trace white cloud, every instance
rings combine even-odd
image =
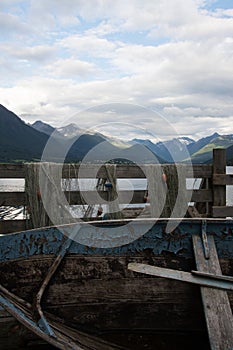
[[[35,118],[59,124],[66,118],[83,109],[97,104],[113,102],[128,102],[154,108],[165,114],[170,121],[176,125],[181,134],[199,134],[215,128],[225,131],[232,128],[228,120],[232,120],[233,70],[232,60],[233,48],[233,8],[216,8],[211,0],[164,0],[154,1],[148,0],[116,1],[102,0],[55,0],[38,1],[30,0],[1,0],[0,5],[0,47],[1,53],[0,66],[2,82],[0,89],[1,102],[18,114],[26,116],[31,121]],[[145,116],[129,113],[131,121],[138,125],[156,128],[156,124]],[[96,122],[90,119],[88,123]]]
[[[44,62],[49,61],[55,57],[56,49],[57,48],[47,45],[39,45],[30,47],[26,46],[22,46],[15,43],[14,45],[4,44],[0,45],[0,47],[1,51],[5,53],[7,58],[8,57],[15,57],[13,58],[29,61],[34,61],[40,63]]]
[[[94,35],[76,34],[74,35],[68,36],[61,40],[60,39],[60,43],[61,47],[66,48],[70,50],[71,54],[79,54],[77,55],[85,54],[88,56],[95,58],[96,57],[107,57],[112,55],[117,46],[117,43],[108,40],[104,38],[100,38]]]
[[[81,77],[84,78],[90,76],[88,75],[96,76],[99,70],[94,64],[76,59],[74,58],[71,58],[67,59],[61,59],[54,62],[53,63],[53,64],[46,67],[48,71],[50,71],[52,76],[55,76],[56,78],[63,77],[72,78],[74,81],[77,77]]]

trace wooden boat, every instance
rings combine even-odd
[[[203,349],[233,349],[233,324],[232,319],[233,295],[233,220],[209,219],[184,219],[180,222],[169,219],[176,227],[170,233],[166,232],[167,220],[161,219],[154,223],[152,219],[97,222],[79,224],[79,234],[83,237],[90,235],[98,241],[100,232],[111,232],[112,228],[121,227],[122,234],[131,235],[131,242],[120,246],[105,247],[94,247],[78,243],[76,237],[71,239],[67,233],[73,231],[75,224],[58,227],[43,228],[0,236],[0,303],[2,307],[0,314],[0,349],[26,348],[36,349],[47,343],[44,348],[49,350],[49,345],[62,349],[110,349],[195,349],[199,346]],[[145,224],[150,228],[141,236],[137,234],[145,231]]]

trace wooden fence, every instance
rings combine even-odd
[[[201,179],[201,185],[199,189],[187,190],[192,191],[191,200],[196,205],[187,207],[187,216],[215,217],[216,218],[233,217],[233,206],[226,206],[226,185],[233,185],[233,175],[226,175],[226,153],[225,149],[215,149],[213,152],[213,164],[209,165],[182,165],[185,170],[186,178],[196,178]],[[0,164],[0,179],[25,179],[26,171],[24,164]],[[0,207],[7,206],[27,206],[26,192],[0,192]],[[145,174],[139,166],[135,165],[130,165],[120,164],[116,166],[116,179],[126,179],[135,178],[140,179],[145,178]],[[28,220],[2,220],[0,223],[0,233],[6,233],[20,231],[28,228]],[[63,164],[62,178],[76,178],[80,165],[75,165]],[[86,178],[91,178],[94,169],[98,168],[98,178],[106,178],[106,172],[105,168],[98,165],[86,165]],[[76,191],[65,193],[70,205],[78,205],[82,204],[82,196],[80,192]],[[130,204],[142,204],[144,200],[145,190],[135,190]],[[124,212],[125,217],[130,217],[137,216],[137,209],[131,210],[127,208]],[[108,197],[107,190],[99,191],[99,195],[106,201]],[[124,193],[127,197],[127,191],[121,191],[121,200],[124,201]]]

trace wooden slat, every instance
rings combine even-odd
[[[0,206],[13,206],[24,205],[26,204],[25,193],[26,192],[0,192]]]
[[[209,335],[210,345],[212,350],[232,350],[233,346],[233,318],[230,303],[228,297],[227,292],[218,290],[219,289],[205,287],[201,287],[201,291],[203,304],[206,318],[206,322]],[[222,274],[216,250],[213,236],[208,236],[208,241],[210,252],[210,258],[205,260],[201,238],[197,235],[193,235],[192,237],[196,262],[197,268],[201,271],[220,275]]]
[[[215,174],[225,174],[226,170],[226,153],[225,149],[214,149],[213,152],[213,176],[215,176]],[[213,206],[225,206],[226,204],[226,186],[222,185],[213,185]]]
[[[212,209],[212,217],[216,218],[233,217],[233,206],[213,206]]]
[[[5,221],[0,221],[0,234],[3,234],[17,232],[26,230],[29,224],[29,223],[26,222],[26,220],[3,220]]]
[[[213,184],[216,185],[233,185],[233,174],[214,174],[213,177]]]
[[[79,164],[75,165],[64,164],[62,174],[63,178],[75,178],[78,176],[81,178],[97,178],[95,177],[103,178],[107,178],[105,167],[100,165],[87,164],[82,166],[81,170],[82,176],[79,173],[80,166]],[[117,178],[145,178],[145,174],[143,172],[140,167],[132,165],[117,165]],[[97,176],[93,175],[97,174]]]
[[[82,204],[86,197],[88,200],[88,204],[92,205],[97,204],[104,204],[107,200],[108,202],[108,191],[98,191],[98,193],[95,191],[82,191],[81,193],[77,191],[72,191],[74,192],[65,192],[65,196],[66,196],[68,202],[72,205],[77,205]],[[143,199],[144,197],[145,191],[141,190],[137,190],[132,192],[132,198],[130,195],[130,191],[121,191],[118,193],[118,197],[119,203],[125,204],[134,203],[143,203]],[[128,200],[131,199],[131,201]]]
[[[193,165],[192,168],[189,166],[187,166],[187,169],[186,176],[189,177],[192,175],[195,177],[193,178],[211,178],[212,176],[212,165]]]
[[[0,178],[25,178],[25,168],[24,164],[0,164]]]
[[[145,175],[143,171],[139,166],[133,165],[117,165],[117,178],[145,178]],[[189,165],[183,165],[186,169],[186,177],[205,178],[210,178],[212,175],[212,165],[193,165],[192,167]],[[98,173],[98,177],[106,178],[106,173],[105,168],[98,165],[94,165],[88,164],[86,165],[82,165],[82,169],[86,170],[85,173],[85,178],[93,178],[93,174]],[[66,178],[73,177],[77,177],[79,171],[80,165],[73,165],[63,164],[63,177]],[[154,165],[160,167],[162,165]],[[165,165],[163,163],[162,167]]]
[[[25,164],[0,164],[0,178],[25,178]],[[145,178],[145,175],[140,167],[136,165],[117,165],[117,178]],[[193,165],[192,167],[189,165],[184,165],[186,169],[187,178],[193,176],[196,178],[210,178],[212,175],[212,165]],[[66,178],[72,177],[76,178],[80,167],[80,164],[71,165],[67,164],[61,165],[63,168],[63,177]],[[92,175],[96,169],[100,169],[98,175],[98,176],[102,177],[106,177],[106,172],[103,166],[101,169],[100,165],[95,165],[87,164],[86,166],[82,165],[82,168],[86,167],[87,173],[85,176],[87,178],[92,178]]]
[[[194,202],[212,202],[213,198],[212,197],[212,191],[207,189],[201,189],[199,190],[191,190],[192,192],[192,196],[191,201]]]
[[[89,198],[88,204],[94,205],[95,204],[104,204],[108,199],[108,191],[99,191],[98,193],[95,191],[82,191],[81,193],[78,191],[74,191],[70,192],[65,192],[65,195],[68,201],[71,205],[76,205],[83,204],[83,198]],[[0,192],[0,206],[11,206],[26,205],[26,199],[25,192]],[[144,190],[137,190],[132,193],[132,199],[130,195],[130,191],[120,191],[118,195],[119,202],[123,204],[136,203],[143,203],[143,200],[145,192]],[[131,202],[127,200],[131,198]]]

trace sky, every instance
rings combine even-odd
[[[114,133],[123,134],[124,122],[131,125],[128,137],[140,136],[141,130],[166,138],[177,135],[190,137],[196,139],[217,132],[224,134],[233,134],[233,0],[39,0],[0,0],[0,103],[30,123],[40,119],[54,126],[66,125],[70,122],[76,122],[78,126],[88,128],[98,125],[108,125],[108,130],[111,135],[111,125],[116,125]]]

